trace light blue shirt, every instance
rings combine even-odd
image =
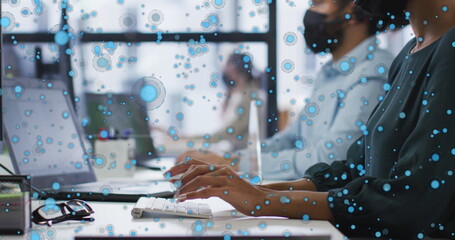
[[[344,57],[336,62],[330,61],[324,65],[314,82],[315,87],[311,97],[306,100],[306,105],[287,128],[262,143],[262,173],[264,179],[294,180],[303,177],[306,170],[313,165],[320,162],[329,163],[336,160],[345,159],[348,148],[357,138],[364,134],[366,121],[377,104],[382,100],[387,84],[389,67],[393,60],[392,54],[379,48],[375,36],[365,40]],[[237,152],[240,162],[239,166],[241,171],[245,172],[249,171],[248,159],[246,150]]]

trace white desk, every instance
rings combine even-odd
[[[154,218],[132,219],[130,212],[134,204],[130,203],[120,203],[88,202],[95,212],[93,215],[96,221],[83,223],[77,222],[65,222],[54,225],[51,227],[34,225],[32,230],[24,236],[0,236],[1,240],[30,239],[34,240],[37,239],[72,239],[76,236],[180,236],[224,236],[228,234],[233,236],[250,235],[264,236],[269,235],[279,236],[292,235],[316,236],[325,235],[331,235],[333,239],[344,239],[343,235],[334,227],[329,222],[323,221],[314,221],[292,220],[275,217],[247,217],[237,212],[228,204],[222,200],[217,198],[212,198],[205,200],[192,200],[194,201],[207,203],[212,207],[214,218],[204,220],[184,218],[185,219],[173,218]],[[33,207],[35,208],[44,201],[33,201]]]
[[[195,236],[224,236],[228,234],[234,236],[248,235],[265,236],[278,236],[301,235],[310,236],[331,235],[333,239],[344,239],[343,235],[332,225],[326,221],[314,221],[292,220],[276,217],[248,217],[235,211],[231,205],[218,198],[191,200],[195,202],[206,203],[211,206],[214,218],[209,220],[202,220],[186,218],[154,218],[132,219],[130,212],[135,203],[89,202],[88,202],[95,212],[92,216],[96,218],[94,222],[65,222],[57,224],[51,227],[34,225],[31,231],[23,236],[0,236],[0,240],[27,239],[35,240],[52,239],[61,240],[72,239],[76,236]],[[163,176],[157,171],[151,171],[139,169],[131,180],[159,179]],[[44,201],[33,201],[32,208],[36,208],[44,203]]]

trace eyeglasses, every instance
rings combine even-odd
[[[65,221],[94,221],[94,218],[88,216],[94,213],[91,207],[85,202],[81,200],[74,199],[69,201],[65,203],[51,204],[53,203],[44,205],[33,211],[32,216],[33,221],[35,224],[52,226],[53,224]]]

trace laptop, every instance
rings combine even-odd
[[[75,198],[87,200],[135,202],[142,196],[169,197],[174,194],[173,186],[165,181],[133,182],[103,182],[97,181],[92,165],[94,155],[78,121],[68,93],[63,83],[59,81],[50,81],[35,79],[13,78],[3,80],[3,110],[5,137],[15,171],[19,174],[32,176],[32,185],[36,188],[43,190],[51,197],[61,199],[71,199]]]

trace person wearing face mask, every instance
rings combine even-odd
[[[407,43],[391,65],[389,77],[391,83],[390,90],[373,112],[365,126],[365,133],[350,146],[344,161],[335,161],[331,164],[319,163],[309,168],[302,180],[265,185],[253,185],[240,178],[229,167],[209,165],[195,159],[170,169],[171,175],[184,172],[178,194],[180,201],[197,198],[220,197],[245,214],[255,216],[281,216],[306,220],[311,219],[329,220],[348,237],[394,239],[455,238],[455,100],[453,96],[455,89],[455,0],[357,0],[357,4],[366,10],[381,16],[410,22],[415,37]]]
[[[221,114],[220,118],[224,120],[218,130],[212,133],[208,133],[200,136],[186,136],[185,138],[201,142],[206,146],[224,141],[230,144],[226,147],[233,151],[245,148],[247,147],[248,133],[248,127],[250,102],[253,100],[264,100],[264,94],[260,88],[260,73],[256,71],[253,64],[253,60],[249,54],[235,52],[229,56],[223,69],[221,79],[226,88],[226,92],[221,109]]]
[[[311,97],[306,100],[306,105],[287,128],[268,139],[262,145],[262,171],[264,179],[293,180],[301,178],[308,167],[319,162],[330,162],[344,157],[350,144],[363,133],[363,128],[369,115],[383,96],[389,67],[393,59],[392,55],[378,47],[378,41],[375,35],[386,28],[388,23],[364,11],[358,7],[350,0],[339,0],[335,3],[331,0],[310,1],[310,7],[302,20],[305,28],[304,35],[308,49],[319,55],[332,55],[332,59],[324,65],[314,81],[315,87]],[[181,163],[189,156],[209,163],[230,165],[237,170],[248,172],[248,150],[244,150],[222,157],[209,152],[190,151],[183,154],[176,160]]]

